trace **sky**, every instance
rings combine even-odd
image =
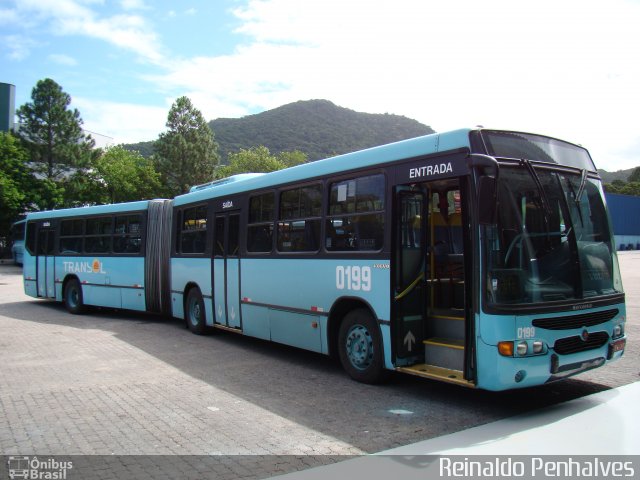
[[[393,113],[413,118],[439,131],[479,125],[540,133],[568,140],[588,148],[598,167],[612,171],[640,166],[640,0],[392,0],[119,0],[0,0],[0,82],[16,85],[16,107],[30,101],[31,91],[39,79],[52,78],[72,97],[72,108],[79,109],[86,130],[113,137],[115,144],[152,140],[165,130],[166,115],[175,99],[186,94],[207,119],[250,115],[300,100],[327,99],[342,107],[369,113]]]

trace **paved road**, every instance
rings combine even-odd
[[[398,374],[384,386],[367,386],[350,381],[337,364],[320,355],[227,333],[204,337],[191,335],[179,321],[126,312],[99,309],[86,316],[70,316],[60,304],[24,296],[18,268],[0,264],[0,455],[240,455],[225,463],[222,478],[259,478],[335,461],[345,456],[376,452],[447,434],[639,380],[640,355],[640,252],[621,252],[621,267],[628,300],[628,347],[622,361],[562,382],[527,390],[496,393],[477,391]]]

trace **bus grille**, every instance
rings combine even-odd
[[[606,322],[614,318],[619,313],[619,309],[613,309],[597,312],[593,312],[570,316],[546,318],[533,320],[532,325],[539,328],[554,330],[565,330],[598,325]]]
[[[557,340],[554,345],[554,349],[556,353],[563,355],[571,354],[598,348],[602,347],[609,340],[609,336],[607,332],[596,332],[589,335],[587,340],[585,341],[579,336],[569,337]]]

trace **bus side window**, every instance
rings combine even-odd
[[[268,253],[272,251],[273,240],[275,209],[275,194],[271,192],[265,194],[257,195],[250,198],[249,207],[249,219],[247,229],[247,251],[251,253]]]
[[[385,178],[383,174],[374,174],[353,179],[343,180],[330,184],[329,191],[329,206],[325,226],[326,235],[324,243],[327,251],[376,251],[382,249],[384,237],[384,200]]]

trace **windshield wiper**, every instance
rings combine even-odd
[[[587,180],[587,170],[582,168],[580,185],[577,193],[575,197],[575,200],[576,204],[579,204],[585,189]]]
[[[530,161],[530,160],[524,158],[520,160],[520,164],[526,168],[531,177],[534,181],[539,192],[542,206],[544,213],[543,219],[548,232],[548,219],[552,216],[552,212],[549,200],[542,184],[538,175]]]

